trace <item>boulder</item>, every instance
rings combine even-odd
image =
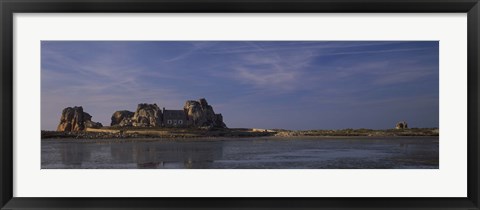
[[[104,126],[102,124],[98,122],[93,122],[92,119],[91,121],[92,117],[89,113],[85,112],[83,112],[83,114],[84,124],[85,128],[100,128]]]
[[[216,127],[226,128],[227,127],[225,123],[223,122],[223,118],[222,114],[215,114],[215,123]]]
[[[98,128],[103,127],[101,123],[91,121],[92,116],[89,114],[83,111],[83,109],[80,105],[79,107],[75,106],[76,107],[68,107],[64,109],[63,109],[59,124],[57,127],[57,131],[82,131],[86,129],[84,128]]]
[[[133,126],[133,122],[132,118],[124,118],[118,125],[121,127],[128,127]]]
[[[135,113],[125,110],[120,110],[122,111],[118,111],[114,112],[111,118],[111,126],[132,126],[132,119]]]
[[[398,122],[395,127],[397,129],[407,129],[408,127],[408,126],[407,122],[403,121],[399,122]]]
[[[85,121],[84,124],[86,128],[102,128],[103,126],[101,123],[97,122],[89,121]]]
[[[137,109],[132,118],[132,125],[136,127],[152,127],[161,126],[162,124],[162,113],[159,107],[155,104],[150,104],[142,103],[137,106]]]
[[[217,127],[226,128],[225,122],[224,124],[222,114],[215,114],[213,109],[203,97],[197,101],[191,100],[186,101],[184,106],[184,110],[187,115],[188,119],[188,123],[192,126],[197,127]]]

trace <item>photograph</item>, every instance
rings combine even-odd
[[[439,41],[369,40],[334,41],[324,40],[220,40],[216,41],[194,40],[169,41],[161,40],[142,41],[42,40],[40,51],[41,68],[40,73],[41,169],[430,169],[439,170]]]
[[[313,209],[480,209],[479,161],[480,65],[480,0],[417,0],[273,1],[255,0],[249,1],[91,0],[87,1],[45,0],[0,0],[2,53],[1,96],[2,142],[0,146],[0,209],[218,209],[235,210],[282,209],[286,210]]]

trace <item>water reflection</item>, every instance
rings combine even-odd
[[[61,147],[61,151],[62,151],[61,155],[62,161],[63,164],[68,165],[75,167],[81,167],[84,159],[88,159],[90,155],[90,150],[84,148],[87,146],[84,144],[62,144]]]
[[[106,169],[113,168],[168,169],[172,168],[205,169],[213,168],[222,169],[326,169],[358,168],[369,169],[392,168],[439,168],[439,148],[438,137],[418,138],[407,137],[403,138],[354,138],[322,139],[308,138],[300,139],[296,138],[272,138],[229,139],[210,141],[191,140],[187,141],[171,140],[161,140],[157,141],[147,140],[64,140],[49,139],[42,140],[42,168],[46,169],[55,168],[93,168]]]
[[[209,142],[206,144],[201,144],[189,142],[130,142],[103,144],[67,143],[62,145],[62,163],[70,167],[77,168],[81,168],[83,163],[101,161],[105,164],[117,165],[121,165],[136,164],[136,168],[142,169],[165,168],[186,168],[190,169],[201,168],[209,168],[215,159],[222,159],[222,153],[223,143],[220,141],[216,142]]]

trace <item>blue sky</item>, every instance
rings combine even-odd
[[[168,109],[182,109],[185,101],[205,97],[217,113],[222,113],[227,127],[243,127],[296,129],[391,128],[400,120],[406,120],[411,127],[438,127],[439,117],[439,47],[436,41],[205,41],[41,41],[41,126],[43,130],[54,130],[58,124],[62,109],[71,106],[83,106],[85,111],[93,115],[93,120],[109,126],[111,116],[115,110],[135,110],[138,103],[155,103]]]

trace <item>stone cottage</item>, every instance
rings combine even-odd
[[[188,126],[187,117],[187,116],[184,110],[166,110],[164,107],[163,110],[163,123],[162,123],[164,127],[184,127]]]

